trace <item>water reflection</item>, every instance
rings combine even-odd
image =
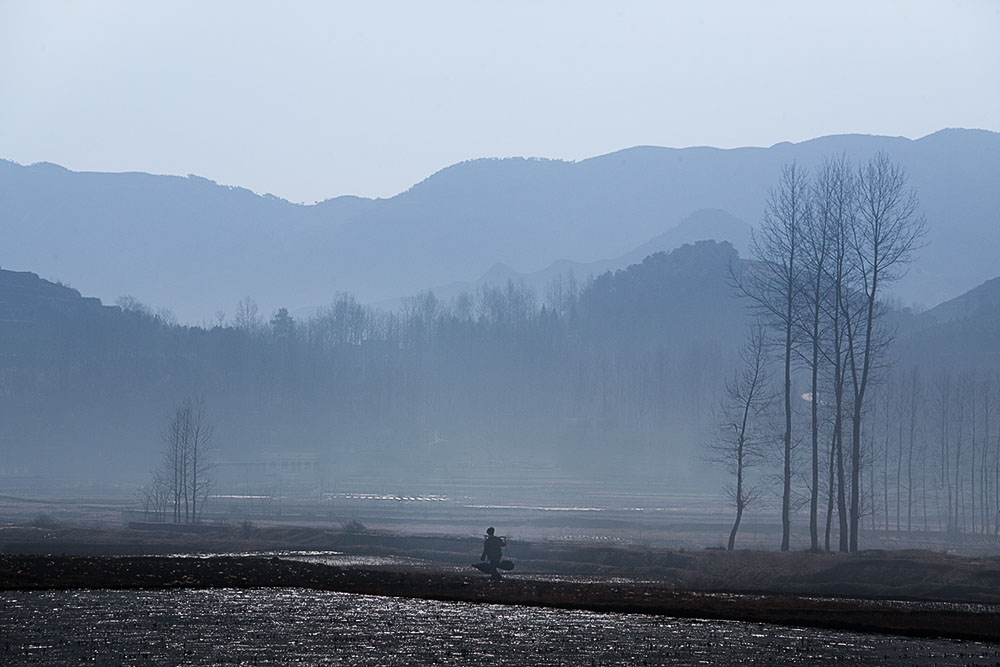
[[[374,555],[352,554],[329,550],[259,550],[238,552],[231,551],[223,552],[175,553],[162,556],[169,558],[189,558],[206,559],[222,557],[229,558],[275,558],[340,567],[354,567],[374,569],[396,567],[403,567],[407,569],[429,569],[438,565],[426,560],[403,556],[388,555],[382,556]]]
[[[74,664],[91,661],[101,664],[358,664],[382,665],[427,664],[485,665],[496,661],[512,665],[586,664],[617,665],[652,664],[784,665],[828,663],[898,665],[993,665],[1000,662],[1000,646],[943,640],[920,640],[752,624],[504,606],[422,601],[292,589],[224,590],[17,592],[0,593],[0,664]]]

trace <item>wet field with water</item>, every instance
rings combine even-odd
[[[216,590],[179,589],[155,591],[61,591],[0,593],[0,665],[73,664],[143,665],[221,664],[468,665],[690,665],[695,664],[746,665],[850,664],[865,665],[1000,665],[1000,645],[962,641],[907,638],[745,623],[481,604],[452,603],[292,589]]]

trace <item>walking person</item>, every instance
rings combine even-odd
[[[489,527],[485,536],[483,550],[480,560],[485,561],[489,564],[489,573],[492,581],[500,581],[502,578],[498,570],[498,566],[502,559],[502,550],[506,545],[506,538],[495,536],[495,528]]]

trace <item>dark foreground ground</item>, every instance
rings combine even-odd
[[[512,542],[507,550],[518,566],[512,575],[495,584],[468,566],[478,557],[481,542],[474,538],[357,533],[309,528],[208,527],[185,533],[138,525],[126,530],[0,528],[0,590],[91,588],[245,588],[290,587],[454,601],[485,602],[759,622],[921,636],[940,636],[1000,642],[1000,558],[969,558],[922,551],[874,551],[853,555],[702,550],[692,551],[587,544]],[[270,556],[287,550],[358,555],[361,565],[347,567],[308,561],[301,556]],[[191,558],[190,554],[237,554]]]

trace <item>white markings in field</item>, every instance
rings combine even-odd
[[[324,501],[342,500],[368,500],[383,501],[406,502],[450,502],[451,500],[448,496],[433,494],[407,496],[394,494],[362,493],[342,492],[344,493],[324,493],[323,496]]]
[[[560,507],[540,506],[518,505],[497,505],[484,504],[480,505],[464,505],[465,508],[474,509],[489,509],[512,510],[528,510],[551,511],[570,511],[593,512],[599,512],[606,511],[606,508],[592,507]]]

